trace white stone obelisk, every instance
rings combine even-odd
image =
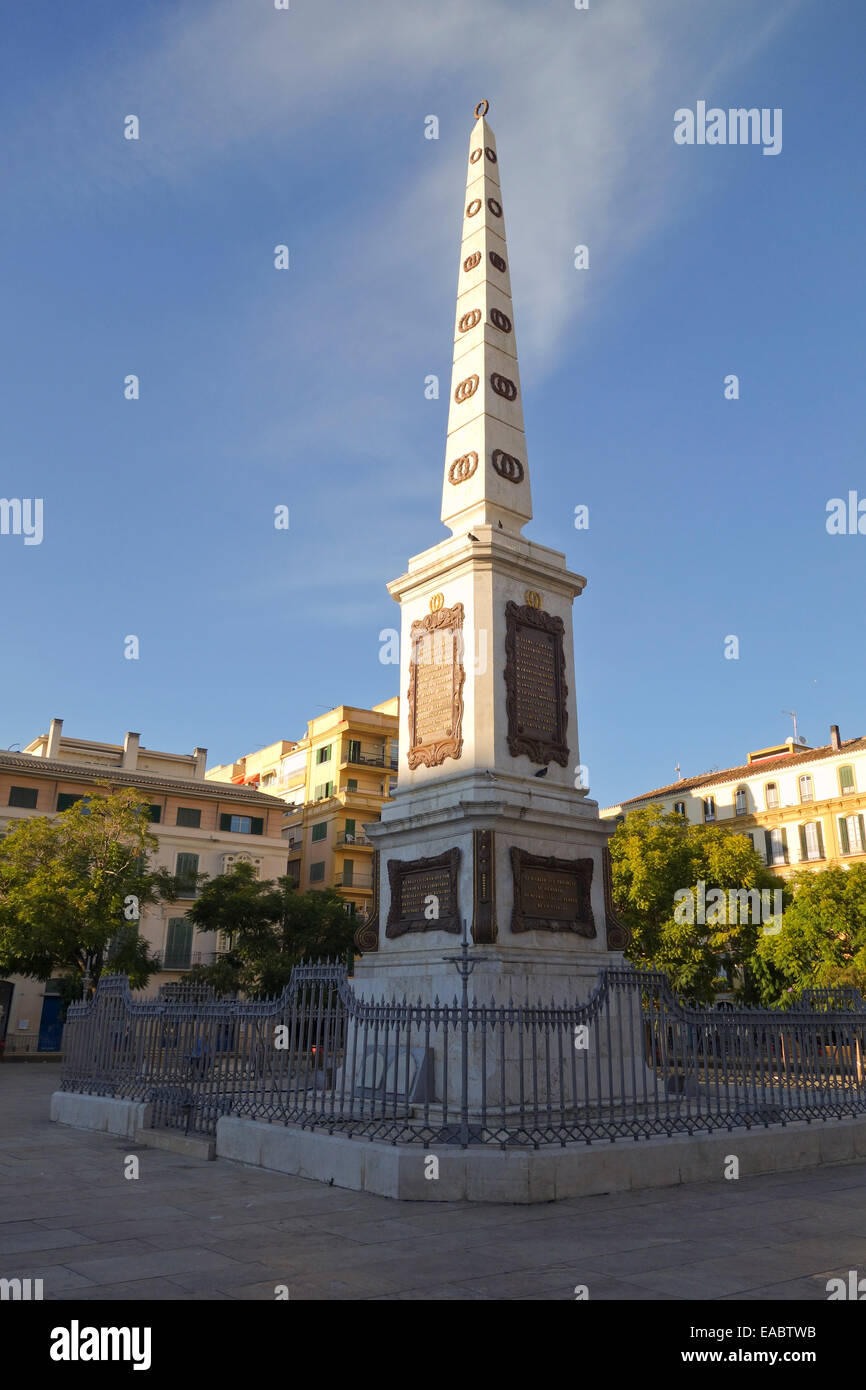
[[[356,963],[354,989],[365,997],[451,998],[458,982],[453,966],[442,958],[459,946],[461,923],[468,922],[476,965],[471,985],[479,1000],[585,998],[604,965],[621,963],[616,935],[609,946],[604,851],[611,830],[581,784],[571,607],[586,581],[568,570],[564,556],[521,535],[532,511],[499,160],[483,102],[470,137],[455,320],[453,362],[441,518],[453,535],[409,560],[407,572],[387,587],[401,607],[400,731],[398,785],[379,822],[366,827],[378,850],[378,896],[367,928],[358,934],[365,953]]]

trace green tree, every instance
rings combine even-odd
[[[758,968],[761,972],[762,1002],[769,1004],[783,1002],[804,989],[837,986],[856,986],[866,995],[866,864],[858,863],[847,868],[832,867],[816,872],[802,870],[792,876],[793,900],[784,910],[781,933],[762,937],[758,947]]]
[[[332,889],[299,893],[292,879],[284,876],[275,881],[257,881],[254,868],[241,860],[231,870],[208,881],[186,914],[200,932],[222,932],[229,944],[227,952],[211,965],[194,967],[189,976],[212,985],[217,993],[240,992],[250,997],[265,997],[280,993],[289,980],[293,966],[305,959],[345,958],[351,950],[356,919],[346,913],[342,898]]]
[[[633,934],[628,954],[635,963],[666,971],[676,992],[697,1003],[710,1003],[720,989],[728,988],[728,978],[737,979],[743,1002],[756,1000],[759,986],[750,969],[761,928],[756,921],[742,922],[740,912],[731,912],[728,890],[781,890],[782,882],[769,872],[749,839],[720,826],[692,825],[675,813],[665,813],[660,805],[637,809],[620,824],[610,843],[614,897],[619,913]],[[700,882],[706,890],[719,889],[727,896],[721,909],[708,903],[703,924],[697,920]],[[688,893],[692,893],[692,920],[688,920]]]
[[[62,971],[64,998],[79,997],[86,977],[91,993],[103,971],[129,974],[133,987],[142,987],[159,967],[138,931],[138,918],[144,905],[175,895],[172,875],[150,869],[148,857],[158,844],[148,825],[147,804],[135,791],[107,789],[103,793],[78,802],[56,817],[36,817],[18,820],[0,840],[0,973],[18,974],[44,981]]]

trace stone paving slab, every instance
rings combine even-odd
[[[674,1188],[655,1188],[526,1206],[396,1201],[220,1160],[209,1162],[155,1149],[139,1149],[127,1138],[50,1124],[47,1110],[60,1073],[55,1063],[0,1070],[0,1277],[43,1278],[46,1300],[274,1300],[275,1285],[288,1284],[292,1300],[451,1301],[573,1301],[575,1285],[588,1284],[591,1300],[826,1300],[826,1279],[854,1268],[866,1275],[866,1162]],[[133,1152],[141,1159],[138,1180],[123,1178],[124,1159]]]

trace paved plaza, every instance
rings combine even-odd
[[[274,1299],[276,1285],[287,1285],[291,1299],[573,1299],[579,1284],[596,1300],[827,1300],[826,1279],[866,1267],[866,1162],[801,1172],[520,1207],[400,1202],[217,1160],[209,1162],[136,1146],[114,1136],[71,1130],[49,1122],[49,1097],[60,1081],[58,1064],[0,1065],[0,1277],[42,1278],[45,1299]],[[124,1156],[139,1153],[140,1178],[124,1178]]]

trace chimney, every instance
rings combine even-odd
[[[839,726],[834,724],[830,726],[830,742],[831,748],[835,751],[840,751],[841,745]]]
[[[59,758],[61,735],[63,724],[63,719],[52,718],[50,725],[47,744],[45,753],[45,757],[51,759]]]
[[[193,751],[193,755],[196,761],[195,768],[195,778],[203,781],[205,774],[208,749],[196,747]]]
[[[140,738],[140,734],[135,732],[126,732],[124,740],[122,762],[121,766],[125,769],[134,770],[137,768],[138,757]]]

